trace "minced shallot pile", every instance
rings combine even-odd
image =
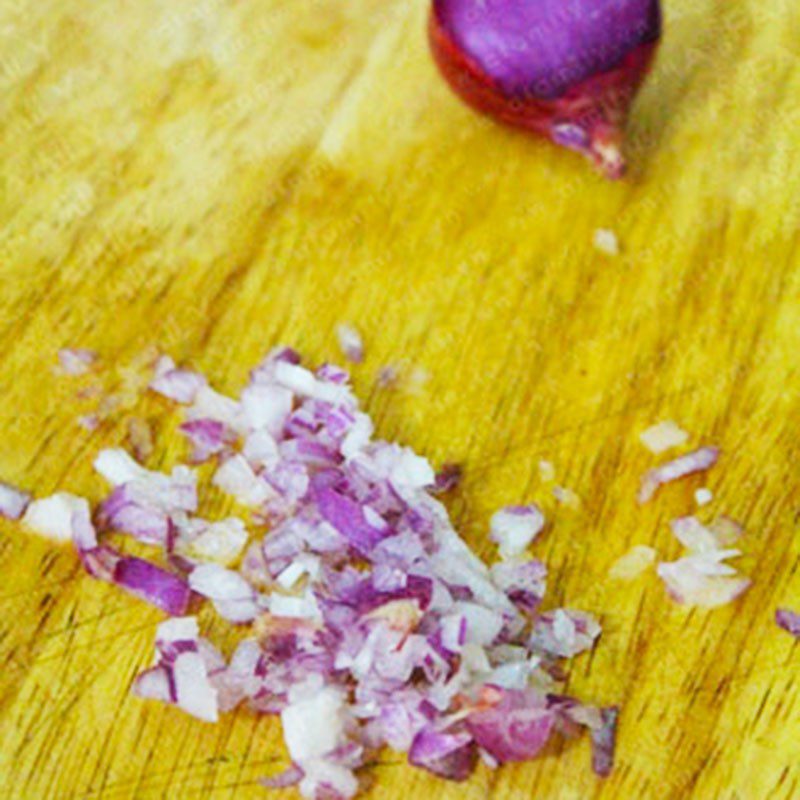
[[[352,798],[360,789],[358,770],[384,745],[407,754],[410,763],[449,780],[465,781],[481,760],[490,767],[536,757],[551,738],[589,731],[594,772],[606,776],[613,766],[618,708],[587,705],[563,694],[563,661],[593,647],[601,629],[595,617],[583,610],[542,608],[548,571],[526,552],[547,522],[536,504],[504,507],[491,519],[489,535],[501,560],[488,568],[459,537],[437,496],[457,486],[462,468],[448,463],[438,472],[409,448],[373,438],[373,423],[360,409],[344,369],[328,364],[307,370],[294,350],[278,347],[257,366],[238,399],[217,393],[202,375],[161,356],[153,367],[148,388],[183,407],[181,430],[189,445],[188,464],[176,466],[169,474],[149,470],[140,463],[153,451],[152,432],[143,419],[128,419],[128,440],[134,455],[119,447],[100,451],[93,463],[111,491],[93,512],[87,500],[64,491],[40,499],[0,482],[0,514],[54,540],[72,542],[87,572],[162,609],[170,617],[156,629],[155,664],[135,678],[134,694],[167,703],[209,723],[243,703],[257,713],[280,715],[290,766],[261,783],[272,788],[296,785],[304,796],[318,800]],[[672,600],[687,606],[713,607],[736,601],[752,583],[725,562],[741,554],[732,546],[744,532],[740,524],[722,514],[708,524],[689,514],[671,521],[671,531],[687,552],[676,561],[659,563],[654,548],[637,544],[610,567],[611,580],[632,580],[654,565]],[[721,453],[705,445],[658,464],[644,474],[637,500],[647,504],[666,484],[712,469]],[[192,609],[208,599],[219,616],[248,631],[227,660],[200,632]],[[249,513],[212,521],[198,516],[198,464],[213,462],[213,484]],[[689,436],[673,422],[662,422],[641,433],[641,442],[655,455],[685,444]],[[61,350],[58,369],[65,375],[85,375],[97,360],[91,350]],[[106,542],[109,533],[123,533],[160,551],[148,560],[125,554]],[[358,364],[364,355],[362,337],[353,326],[339,326],[338,335],[345,358]],[[785,608],[776,611],[776,624],[800,639],[800,614]],[[581,501],[569,488],[553,487],[557,502],[577,508]],[[714,495],[705,486],[693,493],[698,507],[708,504]],[[556,474],[550,462],[539,462],[543,481],[552,482]],[[97,427],[101,414],[81,416]]]
[[[132,689],[138,696],[170,703],[207,722],[244,703],[257,713],[280,715],[291,766],[263,783],[269,786],[296,786],[308,798],[350,798],[359,791],[358,771],[381,746],[404,752],[412,764],[453,781],[469,778],[479,759],[491,766],[534,758],[552,737],[589,731],[595,772],[605,776],[612,768],[617,708],[589,706],[563,694],[563,660],[591,648],[601,631],[597,620],[586,611],[541,608],[546,586],[546,567],[525,552],[546,522],[536,505],[506,507],[492,518],[490,535],[502,558],[489,569],[455,532],[444,506],[433,495],[456,485],[459,470],[451,464],[438,477],[427,461],[405,446],[373,439],[373,422],[359,408],[343,369],[326,364],[313,371],[302,366],[297,353],[284,347],[271,352],[253,371],[238,399],[212,389],[203,375],[160,357],[149,388],[184,407],[182,430],[190,446],[189,465],[176,466],[169,474],[148,470],[123,449],[102,449],[93,463],[111,491],[93,512],[86,499],[62,491],[39,500],[0,484],[0,511],[50,539],[72,541],[87,572],[161,608],[171,617],[157,628],[155,664],[138,676]],[[216,460],[212,483],[250,511],[248,520],[235,516],[213,521],[198,517],[197,463]],[[250,630],[228,659],[200,634],[192,608],[207,599],[223,619]],[[105,540],[111,532],[127,534],[159,551],[150,560],[124,554]],[[81,374],[91,359],[61,354],[68,373]]]

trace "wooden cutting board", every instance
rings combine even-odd
[[[0,477],[44,494],[63,488],[99,500],[105,489],[90,468],[94,451],[123,441],[130,416],[148,419],[159,436],[150,466],[169,465],[184,454],[173,412],[152,395],[136,400],[137,362],[152,344],[205,370],[222,390],[236,391],[252,364],[275,342],[293,344],[314,361],[338,358],[335,324],[350,320],[362,330],[368,351],[353,380],[381,435],[407,443],[436,462],[460,461],[467,477],[449,505],[461,532],[484,557],[494,557],[485,533],[490,511],[509,502],[538,501],[551,523],[533,549],[550,567],[550,601],[599,612],[605,629],[597,649],[572,664],[569,691],[591,702],[622,704],[617,770],[604,782],[591,775],[587,741],[552,748],[536,763],[479,773],[465,785],[446,785],[386,752],[375,767],[371,798],[686,798],[751,800],[800,797],[800,647],[772,622],[776,605],[800,606],[798,511],[800,303],[800,9],[789,0],[667,0],[665,45],[631,122],[631,177],[613,185],[596,176],[579,158],[476,117],[451,96],[431,66],[424,35],[426,3],[421,0],[195,0],[183,3],[8,0],[0,10]],[[128,695],[131,678],[150,661],[158,612],[82,575],[75,556],[3,523],[0,532],[0,792],[7,800],[262,797],[257,778],[286,764],[277,722],[242,711],[211,726]],[[719,443],[725,454],[705,482],[715,496],[702,515],[729,514],[747,525],[738,567],[755,582],[742,601],[715,611],[688,611],[670,602],[654,572],[626,585],[608,578],[609,566],[634,544],[649,544],[668,560],[681,553],[666,522],[691,510],[700,479],[670,488],[643,509],[634,500],[640,474],[657,460],[638,443],[638,432],[661,419],[674,419],[691,433],[690,444]],[[62,346],[94,346],[103,358],[98,378],[54,377],[55,352]],[[94,433],[75,422],[97,402],[77,394],[100,380],[122,403]],[[543,458],[555,465],[556,483],[578,493],[580,508],[559,505],[538,467]],[[608,258],[591,245],[598,227],[616,231],[622,254]],[[394,390],[376,388],[376,375],[387,364],[399,365],[401,380]],[[225,627],[206,610],[201,627],[230,646]]]

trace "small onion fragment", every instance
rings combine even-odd
[[[609,577],[614,580],[628,581],[636,578],[649,568],[656,561],[657,553],[652,547],[641,545],[636,545],[614,562],[609,571]]]
[[[194,464],[202,463],[212,456],[221,452],[232,443],[235,437],[225,425],[218,420],[208,419],[195,419],[183,423],[179,428],[192,446],[192,452],[189,460]]]
[[[223,566],[230,566],[238,560],[247,544],[248,534],[244,524],[238,517],[229,517],[223,520],[211,522],[196,517],[188,521],[179,523],[173,550],[181,555],[196,561],[217,563]]]
[[[555,467],[552,462],[545,460],[540,460],[538,464],[538,470],[540,479],[546,483],[551,483],[555,481],[556,473]]]
[[[83,348],[62,348],[58,353],[59,368],[64,374],[74,376],[79,376],[88,372],[96,360],[98,355],[93,351]]]
[[[354,326],[348,323],[342,323],[337,326],[336,333],[341,351],[347,360],[353,363],[361,363],[364,358],[364,344],[360,333]]]
[[[504,559],[511,558],[521,555],[541,531],[545,523],[544,516],[539,508],[534,504],[526,506],[509,506],[495,513],[490,522],[491,539],[499,545],[500,553]]]
[[[640,440],[645,447],[655,454],[659,454],[675,447],[683,445],[688,439],[688,433],[680,428],[673,420],[667,420],[659,423],[648,428],[640,434]]]
[[[685,557],[674,562],[660,563],[657,567],[658,576],[662,578],[671,597],[679,604],[711,608],[727,604],[741,596],[752,585],[749,578],[735,577],[735,570],[721,563],[722,558],[738,553],[738,551],[722,551],[712,559],[704,554],[697,554]]]
[[[713,520],[707,527],[712,532],[720,547],[728,547],[738,541],[744,533],[744,529],[742,524],[728,516],[724,515],[720,515]]]
[[[22,516],[31,501],[31,495],[4,482],[0,482],[0,516],[4,517],[11,520],[17,520]]]
[[[151,428],[147,421],[138,417],[131,417],[128,422],[128,442],[137,460],[142,461],[148,459],[152,453],[154,448]]]
[[[719,447],[703,447],[659,466],[647,472],[642,481],[638,496],[638,503],[643,504],[649,502],[661,486],[693,474],[703,472],[711,468],[717,463],[720,453]]]
[[[212,480],[213,484],[236,499],[241,504],[248,507],[259,507],[269,499],[275,493],[268,483],[260,478],[241,454],[235,454],[224,462],[216,471]]]
[[[472,735],[466,731],[458,733],[438,732],[429,728],[423,728],[415,737],[409,751],[409,763],[427,770],[446,779],[459,782],[468,779],[474,770],[478,754]]]
[[[154,376],[149,385],[150,389],[163,396],[182,404],[190,404],[194,401],[199,391],[208,384],[205,377],[198,373],[184,368],[178,368],[169,356],[162,356],[156,364]]]
[[[720,549],[718,541],[713,531],[705,527],[699,520],[692,516],[688,516],[671,520],[670,526],[674,535],[686,549],[699,553],[711,553]]]
[[[690,554],[674,562],[660,563],[657,568],[658,575],[662,578],[670,595],[676,602],[690,606],[715,607],[734,601],[752,585],[750,579],[738,576],[735,569],[723,562],[727,559],[740,555],[740,550],[724,548],[732,541],[728,525],[722,525],[706,527],[692,515],[673,520],[670,524],[674,535]]]
[[[48,497],[31,501],[22,518],[22,523],[38,535],[60,542],[71,542],[73,538],[73,516],[77,513],[84,513],[87,517],[89,513],[88,503],[85,499],[66,492],[58,492]]]
[[[587,612],[570,609],[558,609],[552,612],[543,613],[536,622],[531,637],[531,642],[534,647],[561,657],[571,657],[592,647],[601,632],[601,627],[595,617]]]
[[[463,474],[463,470],[460,464],[454,463],[447,463],[442,466],[440,470],[436,473],[435,480],[431,492],[435,494],[445,494],[457,488],[461,481]]]
[[[777,625],[798,639],[800,639],[800,614],[788,609],[778,609],[775,613],[775,620]]]
[[[618,256],[620,251],[619,242],[617,237],[613,230],[600,228],[595,230],[593,237],[593,244],[596,249],[605,255],[612,257]]]
[[[581,500],[579,495],[570,488],[556,485],[552,490],[553,496],[559,504],[574,510],[579,509],[581,505]]]
[[[556,719],[545,698],[534,690],[511,690],[498,687],[489,687],[486,692],[488,708],[478,710],[467,717],[466,725],[478,744],[500,763],[528,760],[536,756],[548,741]]]
[[[176,705],[186,712],[204,721],[216,722],[218,718],[218,692],[209,680],[208,667],[208,656],[204,657],[203,651],[213,653],[214,648],[199,638],[196,617],[177,617],[159,624],[156,635],[156,662],[154,666],[137,676],[132,689],[133,693],[143,698],[154,699]]]
[[[602,777],[608,776],[613,768],[616,743],[616,736],[619,708],[615,706],[600,709],[601,725],[595,728],[590,728],[590,732],[592,747],[592,766],[595,773]]]
[[[707,487],[701,487],[696,490],[694,494],[695,503],[699,506],[704,506],[710,503],[713,499],[713,494]]]
[[[304,772],[299,766],[292,764],[281,772],[275,775],[265,778],[259,778],[258,783],[266,788],[277,789],[287,788],[298,785],[304,776]]]
[[[189,575],[189,584],[192,590],[210,599],[218,613],[224,618],[233,623],[243,623],[252,621],[259,612],[256,594],[248,582],[238,573],[216,564],[199,565]]]
[[[118,558],[111,578],[117,585],[138,597],[160,608],[170,615],[180,615],[186,612],[190,598],[189,588],[183,580],[169,572],[145,560],[136,557],[129,556]]]

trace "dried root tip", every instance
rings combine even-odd
[[[601,120],[592,124],[588,131],[588,156],[602,173],[611,180],[619,180],[625,173],[626,165],[623,153],[623,137],[620,127],[612,122]]]

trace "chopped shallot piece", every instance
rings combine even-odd
[[[209,679],[209,662],[216,654],[213,647],[199,637],[196,617],[176,617],[160,624],[156,633],[156,647],[157,655],[155,665],[138,676],[133,687],[133,693],[142,698],[155,699],[178,706],[188,713],[204,721],[216,722],[218,718],[218,692]]]
[[[97,429],[100,425],[101,421],[97,414],[87,414],[78,416],[77,423],[80,427],[87,431],[91,432]]]
[[[259,779],[258,783],[266,788],[275,789],[287,788],[298,784],[304,776],[303,770],[295,764],[291,764],[288,768],[277,774],[269,777]]]
[[[527,760],[536,756],[548,740],[556,720],[556,715],[545,699],[533,690],[508,690],[492,687],[486,692],[485,707],[480,707],[467,718],[467,726],[478,745],[488,752],[497,762],[502,763]]]
[[[170,399],[183,404],[189,404],[193,402],[198,392],[208,384],[205,377],[189,369],[177,367],[172,359],[168,356],[162,356],[156,364],[154,376],[149,385],[150,389]]]
[[[443,494],[454,490],[459,484],[461,480],[463,472],[461,465],[454,463],[446,463],[436,474],[435,481],[431,491],[435,494]]]
[[[750,579],[738,576],[736,570],[724,562],[729,559],[740,555],[740,550],[723,548],[729,543],[728,532],[722,529],[723,536],[710,527],[705,526],[692,515],[673,520],[670,524],[673,533],[690,554],[674,562],[660,563],[657,568],[658,575],[662,578],[669,594],[676,602],[691,606],[714,607],[728,603],[740,596],[751,584]]]
[[[131,417],[128,422],[128,441],[137,460],[142,461],[147,460],[152,453],[154,447],[152,433],[149,423],[145,420],[139,417]]]
[[[551,461],[544,460],[540,460],[538,464],[539,475],[541,480],[548,483],[553,482],[556,476],[555,468]]]
[[[177,616],[185,613],[188,607],[191,595],[190,589],[182,578],[148,561],[132,556],[125,556],[105,546],[100,546],[83,553],[82,559],[87,570],[96,578],[113,583],[139,598],[161,609],[170,615]]]
[[[178,522],[177,527],[178,531],[174,547],[176,552],[185,557],[196,561],[216,563],[222,566],[231,566],[239,559],[247,543],[248,535],[244,524],[240,519],[233,517],[214,522],[209,522],[195,517],[185,523]]]
[[[715,447],[702,447],[648,471],[643,478],[638,497],[640,505],[649,502],[661,486],[692,474],[706,471],[715,465],[719,459],[720,451]]]
[[[379,388],[392,388],[396,387],[400,376],[399,369],[393,365],[386,365],[380,369],[377,375],[376,383]]]
[[[614,580],[629,581],[634,579],[643,573],[656,561],[657,553],[652,547],[641,545],[636,545],[614,562],[609,571],[609,577]]]
[[[777,609],[775,615],[775,620],[778,626],[785,630],[796,638],[800,640],[800,614],[788,609]]]
[[[189,577],[189,584],[192,590],[210,599],[219,614],[228,621],[236,623],[251,622],[259,612],[256,593],[245,579],[239,573],[216,564],[205,564],[194,569]]]
[[[658,454],[683,444],[688,440],[688,433],[680,428],[674,421],[668,420],[659,423],[650,427],[641,433],[639,438],[643,445],[653,453]]]
[[[531,636],[531,643],[536,647],[562,657],[571,657],[591,648],[601,632],[601,628],[596,618],[588,612],[569,609],[556,609],[555,611],[542,614],[537,621]]]
[[[553,489],[553,496],[558,503],[568,508],[575,509],[580,508],[581,502],[579,495],[571,489],[561,486],[555,486]]]
[[[37,534],[58,542],[71,542],[73,537],[73,516],[78,512],[84,512],[88,517],[89,507],[85,499],[66,492],[58,492],[48,497],[30,502],[21,522]]]
[[[619,707],[613,706],[600,709],[601,725],[595,728],[590,728],[592,747],[592,766],[595,773],[602,777],[608,776],[613,768],[616,740],[616,733]]]
[[[596,249],[606,255],[611,256],[617,256],[620,251],[618,239],[613,230],[600,228],[594,231],[593,238],[593,244]]]
[[[23,514],[31,501],[31,495],[6,483],[0,482],[0,517],[4,517],[11,520],[19,519]]]
[[[658,564],[657,572],[664,582],[671,597],[679,604],[711,608],[729,603],[741,596],[751,585],[750,578],[736,577],[724,570],[725,565],[710,563],[699,555],[692,555],[674,562]]]
[[[707,505],[713,500],[713,494],[707,487],[701,487],[696,490],[694,494],[695,502],[700,507]]]
[[[672,520],[670,526],[673,533],[685,548],[691,551],[700,553],[709,552],[714,552],[720,549],[718,540],[712,531],[704,526],[698,519],[692,516],[687,516]]]
[[[420,366],[416,366],[411,369],[408,378],[408,387],[411,392],[418,392],[422,390],[430,378],[430,374],[428,370]]]
[[[353,363],[361,363],[364,358],[364,347],[361,335],[357,329],[352,325],[348,323],[342,323],[337,326],[336,333],[341,351],[347,360]]]
[[[88,372],[96,360],[98,355],[93,351],[83,348],[62,348],[58,353],[59,368],[63,374],[74,376],[82,375]]]
[[[501,557],[505,559],[513,558],[522,554],[544,527],[545,521],[544,516],[539,508],[535,504],[527,506],[509,506],[495,513],[490,522],[491,539],[499,545]]]
[[[727,547],[739,540],[744,532],[743,526],[735,520],[725,515],[721,515],[716,518],[713,521],[708,527],[713,533],[720,547]]]
[[[695,551],[715,551],[732,545],[741,537],[743,530],[741,524],[726,516],[720,515],[710,525],[706,526],[701,523],[693,516],[682,517],[671,521],[670,526],[676,537],[687,549]]]

